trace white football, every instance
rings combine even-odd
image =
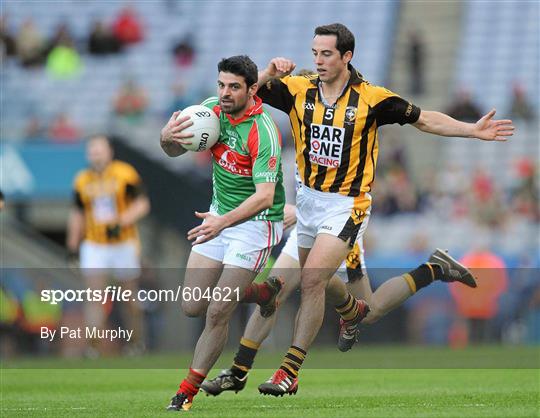
[[[183,132],[188,132],[193,133],[194,136],[185,140],[193,143],[190,145],[181,145],[187,150],[197,152],[201,152],[211,148],[219,139],[220,131],[220,124],[218,116],[209,108],[201,105],[193,105],[186,108],[178,115],[177,120],[185,116],[190,116],[193,125],[185,129]]]

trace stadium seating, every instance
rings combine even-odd
[[[478,103],[483,107],[494,106],[504,113],[510,106],[509,100],[513,82],[520,82],[529,94],[529,98],[537,108],[540,103],[539,95],[540,77],[540,48],[538,35],[540,31],[540,8],[537,2],[498,2],[496,8],[490,2],[473,1],[464,3],[464,18],[460,51],[457,61],[456,87],[469,89]]]
[[[132,142],[146,148],[147,154],[160,158],[171,167],[179,167],[176,161],[165,157],[152,138],[159,128],[172,100],[172,85],[178,80],[187,81],[190,88],[204,96],[213,93],[217,60],[227,55],[247,53],[262,67],[274,55],[293,56],[299,68],[312,68],[309,44],[313,29],[318,24],[340,21],[349,26],[357,36],[357,48],[353,62],[372,83],[384,84],[387,78],[399,8],[396,2],[387,1],[373,2],[311,2],[307,11],[305,2],[289,2],[285,8],[282,2],[270,1],[253,3],[200,1],[196,2],[165,1],[161,2],[137,2],[133,4],[145,27],[145,41],[128,48],[124,53],[103,58],[83,54],[84,69],[78,78],[67,80],[53,80],[42,70],[24,70],[14,62],[4,61],[0,74],[3,91],[1,98],[3,139],[20,137],[28,116],[34,113],[45,122],[64,109],[85,132],[110,128],[112,101],[123,81],[132,77],[149,92],[149,112],[153,120],[140,127],[136,136],[127,135]],[[538,91],[540,73],[538,36],[540,19],[537,2],[500,2],[496,8],[488,2],[465,2],[463,8],[462,35],[456,65],[454,88],[467,87],[483,108],[495,105],[503,118],[507,114],[512,83],[518,80],[524,87],[537,110],[540,104]],[[467,176],[480,166],[495,179],[497,187],[508,195],[515,177],[499,173],[513,173],[516,160],[524,156],[538,154],[538,132],[536,126],[518,125],[517,135],[510,143],[489,145],[462,140],[444,140],[440,152],[447,161],[457,161]],[[57,3],[52,8],[46,3],[27,0],[7,3],[3,7],[13,31],[31,16],[45,38],[50,36],[60,22],[67,21],[75,38],[84,45],[94,19],[103,19],[109,24],[125,4],[121,2],[69,1]],[[393,236],[392,240],[379,240],[376,247],[381,250],[404,250],[421,223],[430,241],[453,248],[461,248],[467,245],[468,221],[448,229],[439,217],[422,215],[404,215],[392,220],[373,218],[378,236]],[[187,34],[192,34],[196,51],[193,68],[177,69],[171,54],[172,46]],[[498,241],[494,238],[505,250],[516,251],[516,240]],[[513,225],[516,231],[527,231],[527,225]],[[183,161],[182,167],[192,169],[196,165]],[[527,242],[521,242],[520,248],[527,247]]]
[[[262,67],[275,55],[290,56],[297,60],[298,68],[312,67],[309,44],[314,26],[335,21],[341,21],[353,28],[358,36],[358,51],[355,61],[362,71],[374,82],[382,83],[387,75],[389,51],[393,38],[393,22],[396,16],[397,6],[393,1],[370,3],[369,7],[360,2],[343,2],[338,7],[328,2],[312,2],[306,11],[306,3],[292,2],[284,9],[283,3],[272,1],[254,4],[203,1],[195,2],[139,2],[132,4],[143,23],[145,35],[143,42],[129,47],[124,53],[104,58],[90,56],[84,52],[86,40],[94,19],[102,19],[109,24],[125,4],[120,2],[76,1],[57,3],[52,7],[46,2],[19,1],[5,4],[4,11],[8,17],[10,28],[17,29],[27,18],[32,18],[43,36],[50,37],[59,23],[68,21],[69,27],[83,54],[84,69],[78,77],[70,80],[52,80],[43,69],[27,71],[12,63],[5,65],[2,72],[2,83],[4,90],[1,100],[5,118],[4,135],[12,138],[21,137],[28,114],[35,114],[46,123],[53,115],[67,109],[70,117],[85,131],[99,130],[108,126],[113,99],[124,79],[133,78],[149,92],[149,114],[162,117],[172,101],[171,86],[178,80],[187,81],[190,87],[204,96],[213,93],[217,60],[235,54],[248,54]],[[196,57],[192,68],[184,70],[175,67],[171,53],[174,43],[191,33],[194,38]],[[235,17],[226,22],[222,18],[226,15]]]

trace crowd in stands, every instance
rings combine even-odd
[[[48,40],[39,30],[33,19],[29,18],[16,30],[10,27],[6,15],[0,17],[0,39],[2,43],[2,57],[7,58],[14,58],[22,66],[26,68],[33,68],[43,66],[49,61],[54,50],[59,47],[67,48],[72,51],[74,55],[78,56],[83,53],[87,53],[95,55],[101,55],[119,53],[127,46],[138,43],[144,40],[144,31],[142,22],[134,9],[129,6],[120,11],[119,15],[108,25],[103,20],[95,20],[91,30],[86,39],[75,39],[71,33],[69,26],[66,22],[59,23],[55,31]]]
[[[373,189],[374,215],[385,220],[403,215],[435,213],[442,219],[460,220],[469,219],[480,227],[501,230],[516,217],[538,224],[540,220],[538,162],[535,155],[518,156],[506,176],[511,178],[510,186],[500,186],[493,174],[479,166],[471,173],[465,172],[458,161],[450,161],[428,173],[430,180],[422,184],[413,178],[404,143],[397,138],[382,135],[377,175]],[[109,21],[99,19],[94,21],[86,37],[79,39],[73,35],[67,23],[60,23],[50,38],[42,33],[32,19],[28,19],[17,28],[10,27],[6,16],[0,16],[0,58],[13,62],[27,71],[41,70],[53,79],[61,81],[81,76],[88,55],[100,60],[112,56],[118,56],[145,43],[147,35],[143,18],[131,7],[126,7]],[[37,289],[14,294],[11,288],[0,288],[0,331],[23,346],[29,346],[27,339],[38,340],[34,323],[43,322],[43,316],[50,315],[52,327],[58,326],[61,311],[36,312],[33,308]],[[518,308],[525,309],[536,333],[531,339],[539,342],[538,319],[540,315],[540,289],[527,282],[522,285],[502,275],[486,298],[490,298],[488,319],[495,320],[500,311],[497,298],[504,293],[506,298],[514,298],[512,304],[516,318]],[[46,139],[53,143],[63,144],[76,143],[87,134],[73,119],[68,108],[45,121],[36,110],[27,115],[23,136],[28,142]],[[102,104],[110,108],[111,116],[137,130],[146,117],[152,95],[136,78],[128,75],[111,102]],[[441,327],[432,322],[431,330],[451,330],[443,336],[458,346],[466,339],[481,341],[488,339],[485,312],[478,314],[459,293],[457,287],[451,294],[463,322],[456,320],[454,308],[448,310],[453,325]],[[426,95],[426,45],[421,32],[410,30],[408,43],[409,93],[415,96]],[[530,125],[538,122],[538,112],[529,99],[531,93],[517,80],[507,93],[512,97],[508,109],[500,109],[500,116],[512,118],[515,122]],[[445,110],[451,117],[474,123],[486,112],[467,88],[458,89]],[[203,100],[205,94],[194,90],[186,78],[180,77],[171,87],[171,102],[164,105],[164,113],[158,116],[165,121],[173,112]],[[197,46],[193,36],[184,34],[175,39],[168,49],[179,75],[194,65],[197,55]],[[428,239],[420,234],[411,238],[410,251],[420,254],[428,250]],[[427,303],[410,308],[409,315],[435,321],[436,317],[427,313],[431,308]],[[209,153],[199,153],[194,157],[201,173],[209,173]],[[288,126],[283,126],[284,144],[290,147],[291,141],[288,137]],[[440,314],[442,306],[437,301],[432,307]],[[424,335],[420,339],[438,342],[437,338]],[[469,259],[481,257],[476,253],[469,254]],[[177,2],[168,2],[169,7],[174,8]],[[410,323],[422,324],[420,319]],[[158,309],[156,304],[147,310]],[[470,336],[463,334],[472,331]]]
[[[418,186],[410,177],[407,160],[400,145],[390,145],[381,158],[373,191],[374,211],[378,216],[390,217],[407,213],[420,213],[430,211],[438,213],[440,217],[457,220],[469,218],[481,225],[496,228],[502,228],[512,220],[511,214],[531,222],[540,223],[540,215],[537,176],[538,165],[532,156],[523,156],[516,159],[510,172],[505,174],[511,178],[511,185],[508,189],[498,185],[493,175],[479,167],[469,176],[457,162],[449,163],[438,170],[424,187]]]
[[[148,103],[147,95],[143,88],[138,85],[134,80],[129,79],[121,87],[114,100],[114,114],[118,117],[130,123],[136,123],[140,122],[146,110]]]
[[[53,80],[67,80],[81,76],[85,63],[86,56],[103,57],[120,55],[129,48],[134,48],[145,41],[145,26],[143,20],[134,7],[126,6],[109,21],[98,19],[94,20],[86,37],[78,38],[73,35],[69,25],[66,21],[61,21],[50,36],[46,36],[32,18],[28,18],[16,28],[10,26],[7,14],[0,17],[0,55],[2,59],[12,62],[28,71],[41,71]],[[51,120],[43,120],[34,109],[27,111],[25,126],[21,136],[26,140],[47,140],[64,143],[76,142],[89,132],[84,132],[71,117],[68,106]],[[148,94],[135,78],[128,78],[116,93],[113,102],[102,104],[111,108],[111,117],[133,124],[140,122],[147,113],[149,98]],[[186,69],[192,66],[196,52],[194,41],[189,34],[180,38],[170,46],[174,65],[181,69]],[[181,96],[186,89],[176,89],[174,104],[180,100],[183,106],[187,101]]]

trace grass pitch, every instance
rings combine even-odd
[[[199,417],[445,417],[540,417],[539,401],[540,379],[539,368],[532,368],[500,369],[418,369],[374,368],[368,369],[321,369],[307,368],[302,371],[298,395],[280,398],[258,395],[257,385],[267,379],[274,370],[268,369],[252,371],[246,389],[238,394],[225,393],[218,397],[207,397],[202,393],[197,396],[190,414]],[[128,417],[146,417],[169,416],[173,413],[164,410],[184,374],[185,370],[142,368],[137,369],[121,368],[63,368],[67,362],[60,360],[47,360],[43,362],[33,360],[14,364],[4,364],[1,373],[1,417],[24,416],[57,417],[69,416]],[[363,360],[368,362],[370,354],[376,359],[380,349],[357,350],[349,359],[354,367],[354,357],[362,355]],[[418,358],[426,349],[400,348],[399,352],[409,354],[411,358]],[[157,361],[149,356],[139,360],[140,367],[146,367]],[[110,366],[110,359],[100,363],[94,363],[96,367]],[[324,356],[333,357],[334,350],[319,353]],[[538,355],[533,351],[526,351],[527,355]],[[445,357],[451,356],[452,352],[448,350]],[[124,367],[119,359],[117,367]]]

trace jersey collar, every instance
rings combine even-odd
[[[363,82],[364,80],[362,74],[357,70],[349,63],[348,65],[348,69],[350,72],[350,77],[347,84],[346,84],[345,88],[349,87],[350,85],[359,84]],[[317,77],[310,80],[313,85],[318,86],[320,82],[320,81],[319,77]]]
[[[225,115],[231,124],[234,126],[238,125],[243,122],[250,117],[254,115],[263,113],[262,98],[261,100],[258,96],[254,96],[255,104],[251,107],[247,109],[243,116],[237,119],[232,118],[230,115],[225,113]]]

